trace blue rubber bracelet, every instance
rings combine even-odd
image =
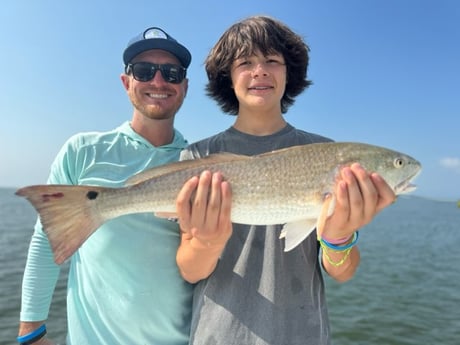
[[[40,327],[33,331],[25,335],[17,337],[17,341],[18,341],[20,345],[27,345],[39,340],[40,339],[46,334],[46,325],[44,324],[40,326]]]
[[[359,231],[356,231],[354,234],[353,241],[348,244],[344,246],[339,246],[332,244],[321,238],[320,241],[322,243],[327,247],[334,250],[339,251],[343,251],[348,249],[354,246],[357,242],[359,238]]]

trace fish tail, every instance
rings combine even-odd
[[[105,220],[98,212],[96,206],[96,196],[108,188],[89,186],[51,185],[37,185],[22,188],[16,191],[16,195],[25,197],[32,205],[38,213],[44,230],[47,235],[54,255],[54,259],[57,264],[61,264],[77,250],[84,242]]]

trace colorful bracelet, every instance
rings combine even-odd
[[[40,327],[33,331],[25,335],[19,336],[17,338],[18,343],[21,345],[30,345],[44,337],[47,331],[46,330],[46,325],[44,324],[40,326]]]
[[[338,239],[333,240],[328,238],[324,236],[321,237],[324,241],[334,245],[341,245],[349,241],[354,235],[353,233],[352,235]]]
[[[344,251],[353,247],[357,242],[359,238],[359,231],[356,231],[353,236],[353,237],[352,241],[348,244],[343,246],[338,246],[331,243],[321,238],[320,241],[321,246],[323,246],[323,245],[328,248],[337,251]]]
[[[323,253],[327,261],[332,265],[336,267],[342,266],[349,256],[352,249],[353,248],[349,248],[343,252],[345,253],[343,256],[341,260],[337,262],[333,261],[329,255],[328,256],[327,250],[323,250]],[[321,245],[323,249],[324,249],[323,245]]]

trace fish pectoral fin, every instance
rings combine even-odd
[[[293,249],[303,241],[310,233],[314,231],[317,223],[317,219],[304,219],[294,222],[286,223],[283,228],[280,235],[280,239],[285,237],[285,246],[284,250],[285,252],[289,251]]]
[[[155,217],[162,218],[178,218],[178,214],[175,212],[154,212]]]

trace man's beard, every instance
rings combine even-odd
[[[163,107],[157,105],[153,105],[149,104],[147,106],[144,102],[140,102],[137,98],[132,98],[132,103],[135,108],[142,114],[146,117],[151,119],[160,120],[168,119],[173,118],[179,109],[182,103],[176,104],[170,106],[166,109]]]

